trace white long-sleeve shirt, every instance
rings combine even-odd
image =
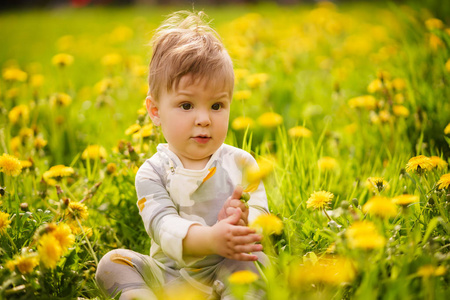
[[[204,169],[200,170],[185,169],[180,160],[173,152],[169,150],[167,144],[160,144],[157,148],[157,152],[140,167],[137,173],[135,182],[138,199],[137,204],[147,232],[152,239],[150,255],[167,267],[174,269],[201,270],[207,276],[213,272],[214,266],[225,258],[218,255],[211,255],[203,257],[191,257],[183,255],[182,242],[192,224],[200,224],[206,226],[213,226],[217,221],[217,216],[227,198],[231,196],[236,186],[241,185],[245,188],[248,184],[243,177],[243,169],[257,165],[255,160],[247,151],[224,144],[213,154]],[[261,214],[268,213],[267,199],[263,183],[261,181],[258,188],[252,192],[249,202],[249,222]]]

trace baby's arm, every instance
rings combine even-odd
[[[194,224],[190,227],[186,236],[183,241],[183,255],[204,256],[213,254],[217,254],[226,258],[243,261],[255,261],[258,259],[256,255],[249,253],[254,252],[262,251],[262,244],[254,244],[263,238],[258,234],[256,234],[254,229],[244,226],[237,225],[241,218],[241,210],[230,208],[231,215],[215,224],[211,227]]]

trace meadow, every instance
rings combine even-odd
[[[246,290],[264,289],[268,299],[447,299],[450,295],[450,176],[448,166],[450,154],[450,25],[435,16],[425,7],[355,3],[338,5],[324,2],[316,5],[281,7],[275,5],[206,7],[205,11],[211,18],[234,62],[236,82],[226,143],[243,148],[254,155],[261,169],[251,175],[265,183],[271,214],[251,224],[263,232],[265,251],[271,262],[260,276],[250,272],[235,273],[228,278],[237,299],[245,299]],[[150,242],[139,215],[134,180],[138,167],[155,152],[158,144],[164,141],[159,128],[152,126],[144,107],[152,32],[169,12],[186,7],[88,7],[90,8],[0,12],[0,69],[0,188],[0,299],[109,299],[97,287],[93,277],[99,260],[109,250],[125,247],[148,255]],[[187,288],[179,291],[183,299],[198,299],[197,291]]]

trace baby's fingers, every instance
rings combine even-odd
[[[256,255],[247,253],[236,253],[230,258],[232,259],[242,261],[257,261],[258,259],[258,257]]]

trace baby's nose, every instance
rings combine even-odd
[[[196,117],[196,125],[201,126],[207,126],[211,124],[211,121],[210,116],[208,112],[199,111]]]

